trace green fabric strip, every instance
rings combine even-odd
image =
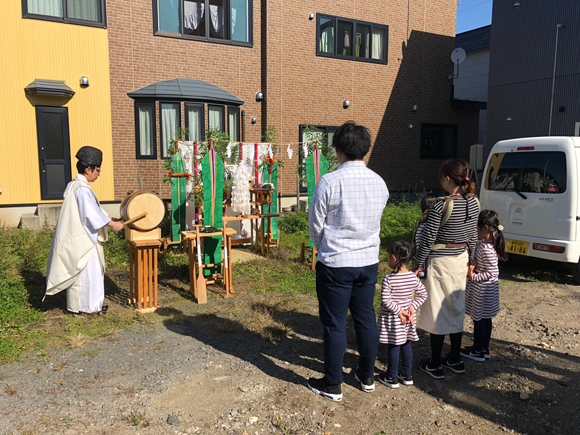
[[[215,198],[215,203],[212,197],[212,178],[210,153],[208,152],[201,162],[202,170],[203,194],[204,199],[203,218],[204,225],[212,225],[221,231],[223,224],[223,200],[224,178],[224,163],[216,153]],[[222,262],[222,236],[204,237],[204,264],[216,264]],[[217,266],[205,269],[203,274],[208,275],[220,272],[220,266]]]
[[[316,187],[314,152],[306,159],[305,165],[306,163],[307,186],[308,194],[308,209],[312,201],[314,191]],[[320,178],[324,175],[328,173],[328,162],[321,152],[320,157]],[[312,249],[313,244],[310,239],[310,246]]]
[[[278,203],[277,199],[278,195],[278,162],[275,162],[272,168],[272,172],[270,175],[269,170],[267,165],[264,166],[263,173],[263,177],[264,183],[269,183],[273,184],[274,188],[272,195],[272,205],[265,205],[263,209],[265,213],[271,213],[278,214]],[[279,240],[278,218],[271,218],[272,228],[273,240]],[[266,222],[265,230],[267,235],[268,227]]]
[[[172,210],[172,241],[181,241],[181,231],[185,231],[186,217],[186,208],[185,204],[186,200],[186,178],[182,177],[171,178],[172,192],[171,200]],[[183,161],[179,153],[175,153],[172,158],[172,173],[184,173],[185,171],[183,164]]]

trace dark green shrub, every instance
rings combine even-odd
[[[297,213],[289,215],[279,221],[279,228],[286,233],[290,234],[300,232],[308,232],[308,212],[298,212]]]
[[[125,238],[125,231],[123,230],[116,232],[110,229],[108,230],[108,239],[103,246],[105,255],[106,265],[107,268],[114,268],[128,270],[129,266],[129,244]]]
[[[392,242],[396,240],[404,240],[411,242],[416,223],[421,216],[421,212],[419,203],[400,202],[396,204],[388,204],[385,208],[381,220],[381,227],[380,234],[382,247],[386,247]]]
[[[30,323],[34,323],[42,318],[42,313],[32,307],[27,289],[22,274],[26,264],[36,264],[42,256],[41,253],[30,258],[25,258],[22,254],[32,254],[35,248],[36,237],[31,230],[0,229],[0,342],[2,339],[2,335],[7,332],[7,328],[11,328]]]

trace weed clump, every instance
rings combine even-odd
[[[296,212],[298,213],[291,214],[280,220],[279,224],[279,228],[283,231],[288,234],[292,234],[301,232],[308,233],[308,212]]]

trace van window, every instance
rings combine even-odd
[[[566,156],[565,152],[513,152],[493,154],[490,160],[486,181],[486,189],[494,191],[514,191],[552,194],[565,192],[567,177]]]

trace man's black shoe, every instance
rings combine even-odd
[[[374,379],[373,377],[369,378],[363,378],[359,375],[358,368],[355,372],[355,377],[356,381],[360,383],[361,390],[365,392],[371,392],[375,390],[375,384]]]
[[[310,378],[307,383],[308,388],[312,391],[322,396],[327,399],[334,401],[341,401],[343,396],[341,388],[341,384],[333,385],[328,384],[326,380],[323,377],[322,379]]]

